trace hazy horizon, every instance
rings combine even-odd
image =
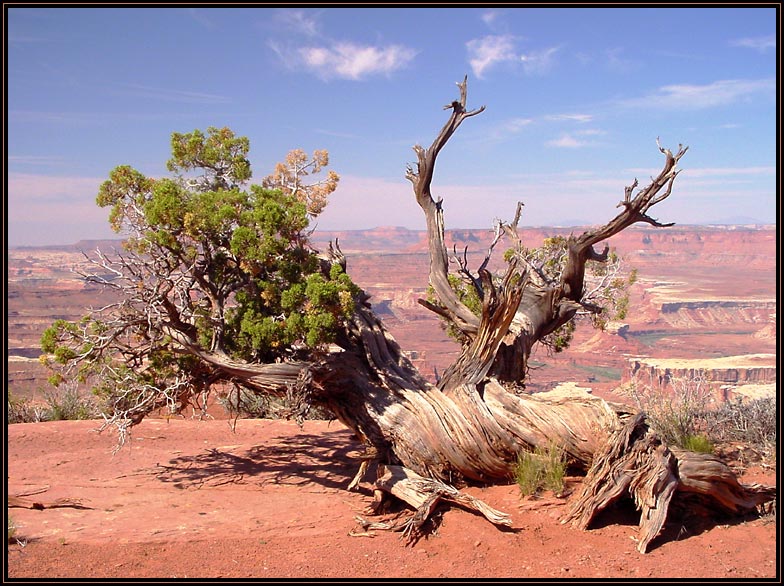
[[[758,222],[751,218],[737,218],[738,221],[726,222],[709,222],[698,224],[677,224],[671,227],[655,228],[643,223],[636,224],[629,227],[625,231],[640,229],[645,230],[661,230],[685,228],[704,229],[723,229],[729,231],[733,228],[756,229],[773,229],[777,228],[777,223]],[[124,236],[113,234],[106,237],[90,238],[82,238],[69,242],[53,242],[42,244],[9,244],[7,249],[39,249],[69,247],[77,246],[80,242],[120,242],[124,240]],[[369,228],[355,228],[343,230],[335,229],[315,229],[314,235],[339,232],[352,233],[400,230],[415,233],[426,233],[426,228],[408,228],[403,226],[385,225],[379,225]],[[597,224],[584,223],[582,224],[548,225],[537,225],[519,226],[519,230],[523,233],[527,230],[544,230],[551,229],[562,230],[578,228],[587,229]],[[445,233],[456,232],[483,232],[492,230],[492,226],[477,228],[463,227],[445,228]]]

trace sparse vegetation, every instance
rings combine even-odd
[[[738,398],[724,403],[714,410],[709,411],[704,414],[706,426],[714,442],[739,442],[747,445],[759,453],[765,459],[775,458],[777,433],[777,411],[775,398],[768,397],[757,399],[750,399]]]
[[[684,448],[691,451],[703,453],[713,453],[714,449],[714,445],[708,437],[702,434],[696,435],[689,435],[684,438],[683,445]]]
[[[82,420],[93,419],[100,416],[100,409],[94,400],[80,392],[78,386],[74,384],[70,384],[61,389],[46,389],[43,394],[48,407],[47,412],[47,420],[55,421],[66,420]]]
[[[9,389],[7,392],[7,407],[6,414],[7,424],[20,423],[33,423],[47,420],[46,408],[33,404],[29,399],[22,397],[16,397]]]
[[[80,392],[76,384],[68,384],[62,388],[42,390],[45,405],[35,403],[27,398],[14,396],[9,390],[7,397],[7,424],[20,423],[33,423],[49,421],[94,419],[100,416],[101,410],[96,401],[92,398]]]
[[[704,416],[714,399],[703,373],[697,373],[689,379],[669,379],[669,381],[652,380],[645,384],[637,378],[633,378],[628,388],[631,395],[639,408],[645,412],[650,426],[665,443],[687,449],[691,449],[688,444],[696,442],[693,438],[703,435]]]
[[[559,496],[564,490],[564,478],[567,466],[563,450],[553,443],[549,443],[547,447],[536,447],[533,452],[521,452],[518,456],[514,478],[523,496],[529,496],[537,494],[540,490],[550,490]]]
[[[276,419],[289,417],[295,412],[299,412],[303,419],[320,420],[333,420],[334,416],[324,408],[317,406],[310,406],[306,409],[293,405],[286,398],[255,394],[246,389],[238,387],[218,398],[218,402],[231,416],[238,417]]]
[[[777,435],[776,404],[775,398],[748,399],[740,398],[717,404],[703,374],[697,372],[692,378],[670,379],[666,385],[654,380],[644,385],[634,378],[628,388],[638,407],[646,412],[650,424],[665,442],[693,451],[711,453],[718,444],[740,443],[749,447],[766,460],[774,456]]]
[[[11,543],[16,539],[17,533],[17,528],[15,523],[10,514],[7,517],[7,543]]]

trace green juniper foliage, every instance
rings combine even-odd
[[[309,245],[307,229],[314,216],[305,202],[284,190],[250,184],[249,139],[235,136],[231,130],[210,127],[207,132],[173,133],[171,143],[173,157],[167,162],[172,177],[151,178],[126,165],[116,167],[99,189],[97,204],[110,209],[109,221],[115,231],[124,235],[123,252],[111,259],[102,255],[93,261],[97,271],[84,277],[120,293],[123,300],[74,322],[56,320],[44,333],[41,341],[46,363],[53,367],[52,383],[56,385],[68,379],[93,380],[97,394],[113,398],[116,410],[151,402],[152,396],[165,390],[165,404],[175,410],[181,398],[208,389],[216,379],[215,372],[197,357],[202,353],[216,353],[238,361],[265,363],[317,350],[332,341],[353,312],[358,289],[338,263],[328,266]]]

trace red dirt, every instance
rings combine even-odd
[[[778,577],[776,517],[706,520],[693,518],[670,521],[647,555],[636,551],[636,516],[632,507],[620,506],[599,518],[592,529],[584,532],[558,522],[569,500],[546,495],[538,501],[522,500],[516,485],[467,488],[466,492],[513,516],[513,530],[500,530],[481,517],[455,506],[441,509],[438,529],[407,548],[396,533],[374,531],[374,537],[349,535],[361,530],[355,519],[373,499],[369,476],[354,493],[345,489],[358,468],[356,440],[339,424],[308,420],[301,429],[292,421],[240,420],[233,433],[226,420],[207,421],[148,419],[135,428],[131,444],[112,457],[115,439],[110,432],[92,433],[98,424],[95,420],[8,425],[7,450],[8,495],[45,491],[25,498],[46,504],[61,498],[80,499],[85,508],[9,509],[19,541],[8,545],[6,578],[215,578],[220,577],[293,578],[745,578]],[[775,483],[774,472],[757,469],[748,471],[743,481]],[[572,489],[580,479],[569,478]]]

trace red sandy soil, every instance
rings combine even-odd
[[[358,468],[358,443],[341,424],[307,420],[302,428],[288,421],[239,420],[233,433],[227,420],[148,419],[135,428],[131,444],[112,456],[116,438],[109,432],[93,433],[98,421],[76,421],[7,425],[7,494],[50,505],[58,499],[79,499],[83,508],[7,509],[18,531],[7,549],[6,578],[480,578],[778,578],[776,519],[774,515],[737,520],[685,518],[670,521],[647,555],[636,551],[637,516],[631,504],[603,513],[590,530],[584,532],[558,522],[570,498],[558,499],[548,492],[536,500],[521,499],[517,485],[466,488],[466,492],[511,515],[514,527],[503,531],[476,514],[455,506],[438,508],[439,525],[412,546],[406,546],[397,533],[378,531],[363,535],[356,518],[372,500],[371,478],[367,476],[354,493],[345,489]],[[743,481],[776,483],[773,470],[748,469]],[[572,492],[580,479],[569,477]]]

